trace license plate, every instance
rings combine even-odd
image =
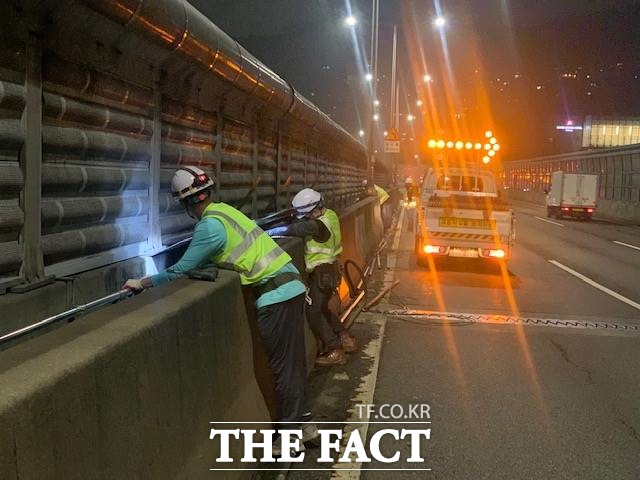
[[[495,229],[496,223],[495,219],[473,219],[469,218],[449,217],[439,217],[439,226],[442,227],[465,228],[488,229]]]
[[[573,211],[581,212],[585,210],[582,208],[573,208]]]
[[[477,249],[457,248],[449,248],[449,256],[453,257],[472,258],[478,258],[479,254]]]

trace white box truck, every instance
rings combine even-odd
[[[597,186],[598,175],[567,173],[561,171],[557,171],[552,173],[551,184],[546,192],[547,194],[546,198],[547,216],[550,217],[560,218],[566,216],[588,220],[591,220],[592,216],[596,210]]]
[[[445,169],[430,169],[425,177],[418,207],[418,227],[416,233],[415,250],[420,264],[428,257],[456,257],[495,260],[507,260],[511,257],[513,244],[515,237],[515,217],[512,209],[500,196],[494,175],[490,171],[477,168],[449,168]]]

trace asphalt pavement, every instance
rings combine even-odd
[[[408,463],[410,444],[383,437],[382,450],[401,452],[400,461],[391,464],[374,461],[362,464],[360,471],[292,472],[291,478],[408,479],[521,479],[545,478],[590,479],[640,479],[640,332],[622,328],[577,328],[466,322],[435,321],[426,317],[388,314],[406,309],[477,314],[479,318],[497,314],[515,317],[575,321],[623,326],[640,324],[640,227],[603,222],[548,219],[542,207],[525,204],[517,206],[517,239],[512,260],[503,267],[472,262],[445,262],[432,271],[415,263],[413,232],[405,216],[389,266],[393,268],[379,274],[380,286],[397,278],[401,284],[356,326],[368,352],[355,354],[349,365],[315,373],[314,389],[322,400],[315,409],[325,419],[348,421],[354,405],[370,399],[374,404],[429,404],[431,438],[421,444],[424,463]],[[390,425],[369,423],[366,433],[369,440],[375,432]],[[348,377],[351,383],[348,390],[339,386]],[[370,357],[376,344],[379,351],[377,360]],[[408,423],[404,428],[419,428]]]

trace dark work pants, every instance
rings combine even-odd
[[[265,346],[274,378],[279,422],[302,422],[304,413],[308,412],[305,395],[306,377],[306,361],[305,352],[304,321],[305,295],[302,294],[287,301],[262,307],[257,309],[257,320],[258,328]],[[282,424],[277,428],[298,428],[297,424]]]
[[[337,314],[330,308],[329,304],[332,298],[336,293],[335,289],[326,289],[320,288],[318,276],[314,270],[309,277],[309,295],[313,303],[308,308],[308,319],[310,327],[314,334],[323,342],[325,349],[333,349],[341,347],[341,341],[337,334],[344,330],[344,326],[341,323]]]

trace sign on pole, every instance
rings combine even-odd
[[[400,139],[398,134],[395,128],[391,128],[385,138],[384,143],[384,153],[400,153]]]

